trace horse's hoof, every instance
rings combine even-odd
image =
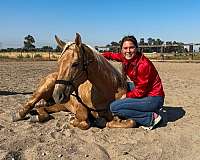
[[[106,124],[107,122],[105,118],[97,118],[94,123],[95,123],[95,126],[101,128],[107,127],[106,126]]]
[[[36,123],[34,122],[39,122],[39,118],[38,115],[34,115],[30,117],[30,122]]]
[[[11,114],[12,122],[14,122],[24,119],[20,116],[19,112],[12,112]]]
[[[78,126],[80,122],[75,118],[74,117],[70,119],[70,123],[69,124],[74,127],[77,127]]]
[[[78,126],[78,128],[83,129],[81,130],[86,130],[90,128],[90,123],[85,121],[81,121]]]

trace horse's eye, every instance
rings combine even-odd
[[[80,63],[76,62],[72,64],[72,67],[75,67],[79,65],[79,64]]]

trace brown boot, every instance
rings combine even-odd
[[[111,128],[132,128],[136,127],[136,122],[135,121],[131,119],[124,120],[116,119],[118,120],[114,119],[113,120],[107,123],[106,126],[106,127]]]

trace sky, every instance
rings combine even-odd
[[[40,47],[47,45],[55,47],[57,45],[53,36],[58,35],[63,41],[73,41],[75,37],[75,33],[78,32],[81,34],[82,40],[85,43],[93,46],[97,45],[102,46],[109,44],[113,41],[119,42],[124,35],[134,35],[138,41],[142,38],[144,38],[146,42],[149,37],[156,39],[159,38],[164,41],[174,41],[188,43],[200,43],[200,0],[1,0],[0,5],[0,48],[18,48],[23,46],[24,37],[28,35],[32,35],[36,41],[35,46]]]

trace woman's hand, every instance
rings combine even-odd
[[[126,93],[125,95],[124,93],[120,99],[125,99],[126,97]]]

